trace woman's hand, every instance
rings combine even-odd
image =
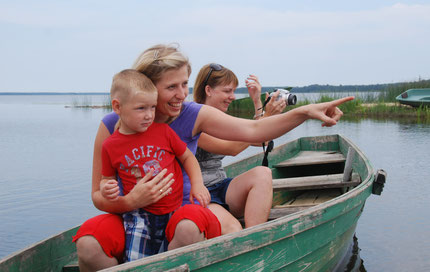
[[[196,199],[203,207],[207,207],[209,205],[211,198],[210,194],[208,190],[202,183],[199,183],[191,186],[190,195],[190,202],[194,204],[194,199]]]
[[[354,99],[353,95],[348,97],[342,98],[328,102],[321,103],[315,104],[310,104],[302,107],[310,119],[317,119],[323,121],[322,126],[329,127],[336,125],[337,121],[339,121],[343,113],[337,106],[341,105],[341,104]]]
[[[246,86],[248,89],[249,94],[251,99],[255,102],[260,101],[260,105],[261,103],[260,97],[262,88],[261,84],[260,84],[257,76],[253,75],[249,75],[249,76],[245,81]]]
[[[253,75],[249,75],[249,77],[245,80],[246,86],[247,86],[249,95],[252,100],[254,104],[255,115],[254,118],[257,119],[262,116],[263,108],[261,100],[261,92],[262,88],[257,76]],[[266,96],[267,98],[267,93]]]
[[[266,104],[265,108],[265,112],[264,117],[266,117],[282,113],[286,106],[286,103],[284,99],[281,99],[277,100],[278,96],[280,95],[280,91],[276,91],[272,97],[271,97],[270,101]],[[266,95],[266,101],[268,97],[268,96],[267,92]]]
[[[173,174],[171,173],[164,177],[167,171],[168,170],[164,169],[158,174],[152,178],[153,170],[147,173],[144,177],[139,180],[133,189],[129,192],[128,196],[132,202],[132,206],[136,208],[142,208],[156,202],[166,195],[170,193],[172,189],[170,187],[174,181],[172,178]]]

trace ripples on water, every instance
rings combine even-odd
[[[95,134],[101,119],[107,113],[101,109],[88,110],[65,108],[64,104],[73,104],[73,99],[62,96],[35,96],[6,98],[0,95],[0,104],[2,111],[0,118],[0,162],[2,173],[0,179],[0,258],[59,232],[77,225],[100,212],[93,207],[90,196],[92,149]],[[427,164],[430,160],[429,144],[430,126],[400,122],[395,120],[381,121],[364,120],[358,121],[342,121],[332,128],[322,128],[318,121],[309,121],[280,138],[275,140],[275,146],[299,137],[326,134],[343,134],[352,140],[367,156],[375,168],[382,168],[388,172],[388,178],[382,196],[369,196],[364,211],[358,223],[357,230],[360,251],[357,260],[362,260],[361,268],[370,271],[424,271],[430,269],[430,237],[428,209],[430,205],[430,168]],[[226,164],[259,152],[263,148],[251,147],[235,158],[227,157],[224,162]],[[105,98],[96,96],[91,99],[104,104]]]

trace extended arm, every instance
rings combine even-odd
[[[201,131],[218,138],[235,141],[256,142],[262,142],[277,138],[301,124],[308,119],[317,119],[323,121],[322,126],[334,126],[343,114],[337,106],[343,103],[354,99],[354,97],[345,97],[334,101],[316,104],[311,104],[300,107],[281,114],[254,121],[230,116],[216,109],[207,106],[203,106],[196,121],[193,133],[196,134]]]
[[[223,140],[209,135],[205,133],[202,133],[198,141],[198,146],[204,150],[212,153],[231,156],[235,156],[247,148],[250,144],[245,142],[233,141]]]

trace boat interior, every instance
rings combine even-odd
[[[352,173],[352,157],[354,150],[349,148],[347,159],[340,151],[301,151],[295,156],[273,166],[272,174],[273,178],[273,188],[274,192],[272,208],[269,217],[270,220],[309,208],[335,198],[348,191],[353,187],[359,185],[361,180],[358,174]]]

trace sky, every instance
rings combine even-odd
[[[430,79],[430,1],[375,1],[371,0],[357,1],[295,1],[291,0],[267,1],[250,0],[244,1],[223,0],[219,1],[190,0],[176,1],[169,0],[157,1],[129,0],[117,1],[73,0],[6,1],[0,0],[0,92],[108,92],[114,74],[131,66],[140,53],[151,46],[160,43],[178,43],[182,52],[189,57],[193,69],[189,84],[191,88],[200,67],[208,63],[217,62],[232,70],[239,77],[239,87],[243,87],[245,78],[250,74],[258,75],[262,86],[305,86],[313,84],[350,85],[389,83]]]

